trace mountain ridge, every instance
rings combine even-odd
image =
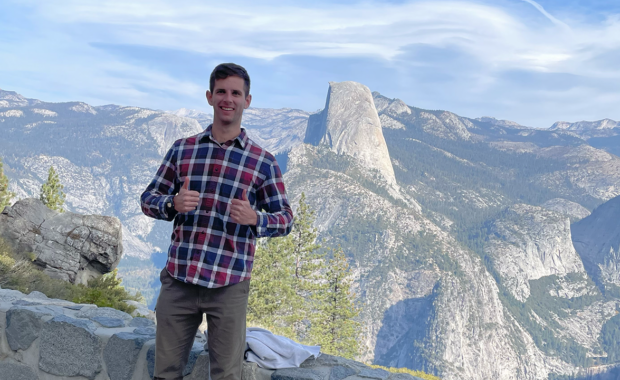
[[[516,379],[520,380],[546,378],[549,374],[573,375],[594,365],[612,363],[617,352],[603,340],[613,329],[615,308],[620,297],[602,294],[579,264],[581,257],[570,251],[569,216],[575,220],[620,194],[619,158],[612,153],[593,147],[575,133],[528,128],[492,118],[464,118],[448,111],[419,109],[375,93],[370,94],[372,117],[385,141],[390,166],[399,189],[396,195],[353,154],[340,154],[325,144],[305,144],[308,123],[318,115],[299,110],[248,109],[244,122],[249,134],[278,148],[278,160],[288,166],[284,176],[292,205],[305,192],[308,203],[316,210],[316,224],[325,247],[341,246],[347,254],[356,280],[353,289],[359,296],[362,320],[369,330],[360,338],[364,346],[363,358],[380,364],[428,370],[447,380]],[[118,268],[126,286],[156,294],[156,274],[169,240],[170,225],[143,217],[137,198],[161,162],[161,153],[176,136],[194,134],[210,123],[208,114],[188,111],[168,112],[110,105],[94,107],[81,103],[29,103],[13,94],[0,94],[21,107],[3,107],[0,112],[19,111],[0,117],[0,129],[5,137],[0,146],[12,187],[22,196],[35,196],[50,164],[55,165],[68,194],[68,208],[117,215],[123,222],[124,245],[135,254],[123,258]],[[499,275],[507,268],[488,246],[490,240],[525,248],[511,251],[514,261],[535,252],[545,270],[519,277],[529,282],[529,297],[518,299],[511,295],[510,277]],[[565,270],[551,270],[544,258],[552,259],[558,246],[571,258]],[[335,116],[341,124],[360,122],[355,117],[364,115],[352,107],[346,117]],[[520,207],[517,217],[506,217],[503,211]],[[501,239],[502,231],[510,231],[514,239]],[[349,107],[344,96],[334,107]],[[548,249],[537,243],[550,240]]]

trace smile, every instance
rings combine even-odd
[[[232,111],[233,109],[234,108],[224,107],[219,107],[222,109],[226,111]]]

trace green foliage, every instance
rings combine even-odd
[[[350,328],[358,324],[350,319],[356,317],[358,313],[353,304],[348,277],[348,266],[341,252],[338,261],[331,261],[327,265],[325,254],[320,252],[320,245],[316,243],[317,231],[313,226],[314,214],[305,201],[303,193],[297,209],[292,231],[288,236],[266,240],[259,243],[255,253],[247,315],[249,325],[264,327],[275,333],[308,344],[321,344],[323,352],[330,352],[342,356],[353,357],[358,354],[359,345],[357,339],[359,328]],[[339,303],[334,306],[334,299]]]
[[[610,319],[603,325],[599,339],[603,348],[608,355],[606,359],[607,363],[615,363],[620,361],[620,314],[617,314]]]
[[[114,271],[97,278],[93,279],[88,282],[88,286],[78,286],[79,290],[73,295],[72,302],[79,303],[84,303],[95,304],[101,307],[109,307],[124,311],[135,309],[124,302],[126,300],[132,300],[141,301],[142,297],[139,293],[134,296],[130,294],[121,286],[122,280],[117,278],[118,270],[114,268]]]
[[[421,371],[411,370],[407,368],[402,368],[386,367],[378,365],[368,365],[372,368],[378,369],[382,369],[392,373],[404,373],[426,380],[441,380],[438,376],[431,375]]]
[[[297,300],[301,302],[296,306],[294,316],[294,328],[296,336],[301,340],[305,340],[308,330],[307,316],[315,313],[317,305],[316,300],[312,297],[321,287],[322,278],[325,272],[325,254],[319,251],[321,247],[316,241],[318,236],[318,231],[313,225],[315,218],[315,213],[306,202],[305,194],[302,193],[295,214],[295,219],[292,231],[290,235],[293,243],[294,271],[295,280],[293,281],[293,285]]]
[[[148,259],[143,259],[138,257],[123,255],[123,256],[117,268],[118,270],[117,277],[122,279],[122,286],[130,293],[135,293],[140,292],[144,299],[147,306],[152,309],[155,305],[156,301],[156,290],[158,293],[160,288],[159,277],[160,270],[164,264],[155,265],[153,260],[160,256],[165,254],[159,252],[154,254]]]
[[[295,257],[291,254],[294,248],[294,244],[291,235],[277,239],[270,239],[258,245],[255,253],[247,312],[248,324],[265,328],[277,334],[294,338],[293,325],[297,308],[303,303],[303,299],[296,294],[294,284],[297,280],[294,275],[295,265]]]
[[[11,200],[16,194],[8,190],[8,185],[9,184],[8,177],[4,173],[2,160],[0,158],[0,212],[2,212],[6,206],[8,206]]]
[[[559,277],[555,275],[548,276],[529,281],[530,289],[530,294],[525,303],[518,301],[504,285],[501,277],[496,269],[493,257],[486,254],[484,249],[492,232],[490,220],[470,228],[462,228],[457,230],[457,236],[462,243],[482,258],[487,270],[496,280],[499,290],[499,297],[503,304],[520,325],[525,328],[538,348],[547,355],[558,357],[574,365],[585,367],[594,364],[594,360],[587,355],[588,350],[579,344],[572,338],[561,333],[566,330],[558,322],[557,317],[562,318],[568,317],[569,313],[584,309],[595,302],[603,299],[603,295],[598,292],[568,299],[550,295],[549,290],[558,286]],[[571,282],[584,281],[581,273],[570,273],[564,277],[565,281]],[[513,336],[515,347],[519,350],[525,350],[525,343]],[[490,219],[506,218],[506,211],[499,211]],[[589,277],[585,279],[588,287],[595,288],[594,282]]]
[[[315,218],[315,213],[306,202],[305,194],[302,192],[296,214],[293,229],[290,235],[293,239],[295,263],[295,277],[299,279],[310,279],[311,275],[319,269],[319,264],[316,263],[317,257],[316,255],[321,246],[315,242],[319,233],[313,225]]]
[[[381,183],[385,181],[382,174],[377,170],[362,166],[353,158],[347,155],[342,154],[340,155],[322,146],[317,147],[319,154],[308,157],[310,160],[310,164],[314,167],[342,173],[354,180],[358,184],[370,191],[387,199],[393,203],[403,206],[407,206],[404,202],[393,197]]]
[[[401,164],[394,166],[396,178],[403,185],[410,185],[416,189],[415,198],[425,209],[437,212],[448,217],[454,222],[453,227],[466,229],[481,223],[505,207],[515,203],[541,204],[552,198],[566,198],[592,209],[601,202],[577,189],[573,190],[573,185],[568,181],[553,189],[541,184],[536,180],[547,174],[561,172],[568,169],[566,162],[540,157],[531,153],[514,153],[496,149],[486,142],[477,142],[445,139],[425,132],[424,127],[425,119],[411,116],[412,120],[396,118],[408,127],[404,130],[384,129],[384,135],[390,149],[390,156]],[[515,130],[513,135],[497,137],[514,141],[531,142],[540,146],[559,144],[550,137],[526,137],[518,135],[519,130]],[[581,143],[576,139],[565,142],[568,145]]]
[[[326,283],[318,288],[312,296],[316,303],[318,309],[311,317],[311,327],[309,333],[309,341],[322,347],[322,352],[349,358],[353,358],[359,354],[360,344],[359,346],[360,323],[354,320],[359,315],[359,311],[354,303],[354,296],[351,292],[351,279],[347,260],[342,250],[338,249],[334,253],[333,258],[329,260],[325,277]]]
[[[36,268],[32,262],[35,257],[20,257],[13,254],[12,249],[4,240],[0,239],[0,285],[4,288],[15,289],[27,294],[33,291],[39,291],[51,298],[62,299],[78,303],[90,303],[102,307],[112,307],[131,314],[136,308],[123,302],[127,300],[143,301],[139,293],[135,295],[129,294],[121,285],[121,280],[116,277],[116,270],[97,279],[91,280],[86,287],[81,284],[75,285],[60,279],[54,279]]]
[[[40,192],[40,200],[47,206],[51,209],[61,213],[65,211],[63,207],[65,200],[66,196],[63,191],[64,187],[60,182],[59,178],[56,172],[52,166],[50,166],[48,173],[47,181],[42,184]]]
[[[541,351],[550,356],[556,356],[576,366],[586,367],[592,364],[592,359],[587,356],[587,350],[569,337],[562,336],[559,332],[564,330],[555,316],[566,317],[567,311],[581,309],[600,299],[600,294],[594,295],[586,295],[569,299],[554,297],[549,294],[549,287],[559,279],[554,275],[535,280],[530,280],[530,295],[525,303],[519,302],[502,283],[499,275],[495,269],[492,258],[483,254],[487,270],[495,277],[499,290],[499,297],[503,304],[520,325],[526,329],[536,345]],[[514,342],[517,349],[525,351],[525,344],[515,338]],[[533,315],[536,314],[544,323],[542,325]]]
[[[305,336],[307,325],[304,321],[311,312],[313,307],[310,295],[315,291],[316,278],[324,264],[322,255],[316,252],[320,247],[315,241],[317,237],[316,229],[312,225],[314,221],[314,214],[305,201],[305,196],[303,193],[296,212],[293,228],[290,234],[285,237],[270,239],[257,245],[252,274],[251,289],[248,304],[248,323],[264,327],[275,333],[292,338],[303,340]]]

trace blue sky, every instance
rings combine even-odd
[[[1,0],[0,10],[0,88],[47,101],[81,100],[94,105],[113,103],[168,110],[184,107],[210,112],[204,97],[211,69],[219,62],[236,62],[246,67],[252,78],[253,107],[297,108],[312,112],[323,108],[329,81],[355,80],[390,98],[398,98],[415,107],[448,110],[467,117],[491,116],[535,127],[549,127],[554,121],[620,119],[620,2],[616,0],[578,0],[400,1],[259,1],[231,0],[224,2],[189,0],[166,1],[74,0],[57,1]]]

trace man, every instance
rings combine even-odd
[[[245,347],[246,315],[249,288],[256,238],[282,236],[290,233],[293,217],[278,165],[274,157],[251,140],[241,125],[243,110],[248,108],[251,101],[249,76],[243,67],[229,63],[219,65],[211,72],[209,89],[206,93],[207,101],[213,108],[213,123],[204,131],[196,135],[176,141],[166,155],[155,177],[141,197],[142,210],[146,215],[158,219],[175,220],[166,266],[160,275],[162,285],[156,308],[157,327],[154,379],[181,379],[203,313],[207,314],[211,380],[240,380]]]

